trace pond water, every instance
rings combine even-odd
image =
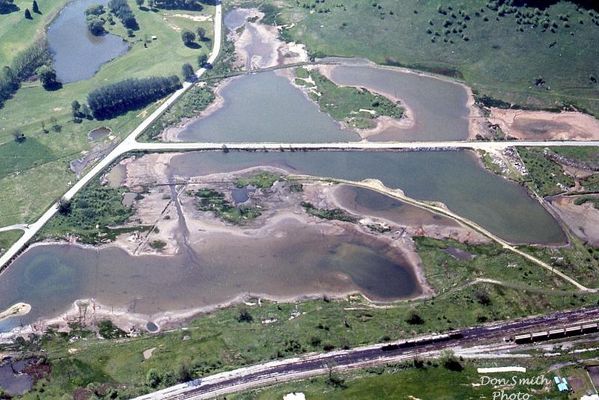
[[[458,84],[448,81],[392,69],[377,68],[365,65],[342,65],[334,68],[331,77],[336,84],[347,85],[364,86],[381,93],[400,98],[411,109],[415,123],[412,127],[404,129],[390,128],[378,135],[370,137],[369,140],[380,141],[386,140],[427,141],[460,140],[468,137],[469,127],[469,110],[467,106],[468,96],[465,88]]]
[[[238,77],[230,80],[221,92],[224,101],[223,106],[208,116],[192,122],[179,135],[179,139],[185,141],[200,141],[217,142],[221,141],[238,142],[329,142],[358,140],[358,135],[350,131],[341,129],[340,125],[329,116],[321,112],[316,104],[309,100],[301,90],[291,85],[288,79],[273,72],[266,72]]]
[[[69,309],[76,299],[93,298],[102,304],[125,309],[150,316],[168,310],[192,309],[224,303],[244,294],[262,294],[283,298],[311,295],[332,295],[361,291],[374,300],[391,300],[419,295],[421,290],[413,271],[396,250],[370,237],[355,233],[324,234],[318,226],[304,224],[292,219],[277,222],[276,234],[262,238],[241,236],[232,239],[231,234],[219,233],[206,234],[198,243],[192,243],[193,251],[173,257],[149,256],[133,257],[118,248],[91,249],[68,245],[37,246],[30,249],[17,259],[2,275],[0,282],[0,310],[20,301],[30,303],[33,309],[27,316],[0,321],[1,332],[22,324],[32,323],[43,317],[55,316]]]
[[[243,168],[264,165],[281,167],[291,172],[353,180],[372,178],[379,179],[388,187],[401,189],[408,195],[417,199],[442,201],[453,211],[478,223],[504,239],[517,243],[527,242],[548,244],[563,243],[566,238],[560,226],[542,206],[528,195],[526,189],[489,172],[480,166],[475,154],[469,151],[409,152],[359,152],[296,152],[250,153],[246,152],[224,153],[186,153],[172,158],[171,167],[175,175],[188,176],[234,171]]]
[[[64,83],[74,82],[91,78],[103,64],[127,52],[129,48],[128,44],[121,38],[112,34],[106,34],[102,36],[94,36],[88,30],[86,23],[85,11],[90,5],[101,4],[106,7],[108,0],[75,0],[66,6],[48,27],[47,36],[48,44],[51,51],[58,80]]]

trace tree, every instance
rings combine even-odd
[[[414,311],[411,311],[406,319],[406,322],[411,325],[420,325],[424,324],[424,321],[421,316]]]
[[[241,309],[238,318],[239,323],[240,322],[245,322],[250,323],[253,321],[253,317],[249,312],[247,309]]]
[[[87,104],[83,104],[81,107],[81,111],[80,115],[88,119],[93,119],[93,116],[92,112]]]
[[[20,129],[17,128],[12,131],[12,135],[16,143],[23,143],[26,139],[25,135],[24,134]]]
[[[184,44],[189,47],[194,43],[195,38],[195,34],[192,32],[188,30],[183,30],[181,33],[181,37]]]
[[[196,76],[192,66],[188,63],[184,63],[182,67],[182,73],[184,77],[185,80],[191,82],[195,80]]]
[[[144,0],[136,0],[136,2],[138,6],[138,7],[142,7],[144,3]]]
[[[206,54],[200,54],[202,55],[198,56],[198,65],[199,67],[203,67],[207,64],[208,58]]]
[[[32,18],[31,12],[30,12],[28,8],[26,8],[24,14],[25,18],[31,20]]]
[[[36,0],[33,0],[32,6],[32,10],[34,13],[41,14],[38,4]]]
[[[62,215],[67,215],[71,212],[72,206],[70,200],[68,200],[63,197],[59,200],[58,205],[58,212]]]
[[[197,37],[202,41],[205,41],[206,39],[206,30],[202,27],[198,27],[196,30]]]
[[[56,89],[59,84],[57,80],[56,72],[53,68],[46,65],[43,65],[36,70],[36,74],[37,74],[43,86],[47,90],[51,90]]]
[[[80,103],[76,100],[75,100],[71,103],[72,111],[73,121],[77,123],[79,123],[82,121],[81,118],[81,113],[80,111],[81,107]]]

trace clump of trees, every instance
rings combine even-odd
[[[36,74],[40,80],[43,87],[47,90],[53,90],[60,89],[61,85],[57,78],[56,72],[52,66],[46,65],[42,65],[36,70]]]
[[[183,30],[181,33],[181,38],[184,44],[189,47],[197,47],[197,43],[196,45],[195,40],[196,37],[194,33],[188,30]]]
[[[131,9],[126,0],[110,0],[108,5],[112,13],[118,17],[127,29],[138,30],[139,26]]]
[[[18,10],[18,7],[15,5],[13,0],[0,0],[0,14],[6,14]]]
[[[72,114],[73,118],[73,122],[77,123],[81,123],[84,118],[88,119],[92,119],[93,117],[92,113],[89,107],[85,104],[81,104],[75,99],[71,104]]]
[[[86,17],[86,21],[88,29],[92,34],[96,36],[103,35],[106,31],[104,27],[106,21],[102,18],[100,16],[105,13],[104,5],[92,5],[86,9],[85,13]]]
[[[21,82],[27,79],[35,74],[37,69],[43,65],[51,63],[51,57],[45,45],[40,42],[35,44],[17,55],[10,66],[5,66],[0,69],[0,106],[16,92],[20,86]]]
[[[173,92],[182,86],[178,76],[171,76],[169,77],[153,77],[141,79],[129,79],[105,86],[94,90],[88,96],[88,103],[95,118],[102,119],[112,118],[116,116],[127,112],[131,110],[140,108]]]
[[[203,9],[203,7],[200,0],[154,0],[152,4],[153,7],[163,9],[177,9],[188,10],[199,11]]]

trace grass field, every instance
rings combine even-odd
[[[0,232],[0,255],[22,236],[22,232],[17,230],[14,231]]]
[[[202,316],[189,323],[185,329],[115,341],[97,339],[92,334],[49,335],[41,344],[50,362],[55,365],[49,378],[38,383],[35,391],[24,398],[35,399],[37,394],[59,397],[92,383],[107,382],[124,396],[151,390],[147,380],[148,371],[154,370],[159,378],[158,388],[175,383],[183,365],[193,378],[236,367],[313,351],[347,347],[408,337],[419,333],[435,332],[492,321],[593,304],[599,299],[597,294],[576,295],[550,289],[555,286],[551,278],[543,277],[543,272],[505,265],[510,256],[487,257],[495,251],[489,246],[463,248],[480,258],[475,268],[443,252],[441,248],[456,245],[452,242],[440,242],[423,239],[418,241],[427,277],[438,293],[434,298],[423,301],[400,302],[394,308],[372,308],[359,296],[337,301],[326,299],[280,304],[263,301],[261,306],[237,305]],[[486,276],[512,283],[515,287],[486,284],[466,285],[473,277],[466,277],[474,268],[477,276]],[[418,313],[423,323],[415,324],[406,321],[411,313]],[[142,351],[156,347],[151,359],[143,360]],[[247,312],[252,322],[245,322],[239,318]],[[86,338],[69,342],[72,335],[79,335]],[[276,319],[274,323],[262,324],[265,319]],[[26,347],[35,350],[36,344]],[[492,266],[494,259],[501,260]]]
[[[269,13],[269,19],[292,27],[283,31],[284,38],[304,43],[313,56],[326,56],[366,57],[378,63],[406,66],[461,77],[480,94],[530,107],[552,108],[571,103],[599,117],[599,48],[596,44],[599,17],[596,11],[580,9],[570,2],[562,1],[538,11],[529,7],[518,7],[519,16],[515,12],[489,9],[487,0],[456,0],[444,1],[394,0],[329,2],[311,0],[283,1],[266,0],[249,2],[257,4],[274,4],[280,7],[280,11]],[[540,25],[535,28],[530,24],[535,21]]]
[[[212,21],[195,22],[184,15],[212,15],[215,7],[207,5],[201,13],[177,10],[141,11],[132,0],[131,7],[140,25],[140,29],[133,38],[128,38],[121,24],[117,24],[110,30],[128,40],[131,48],[128,53],[104,65],[94,77],[88,80],[67,84],[57,91],[48,92],[37,82],[25,84],[0,110],[0,186],[11,190],[3,190],[0,196],[0,226],[23,222],[31,222],[54,200],[61,196],[77,178],[69,170],[69,162],[80,157],[81,151],[89,151],[94,145],[87,140],[87,132],[97,127],[104,126],[111,128],[116,138],[122,138],[137,126],[157,105],[151,105],[144,110],[133,111],[109,121],[84,121],[80,124],[72,122],[71,105],[73,99],[85,104],[87,95],[93,88],[132,77],[160,76],[181,74],[181,66],[185,61],[197,66],[197,56],[203,53],[207,54],[211,49],[211,42],[205,42],[200,49],[190,49],[182,43],[179,30],[201,26],[206,29],[208,38],[213,36]],[[22,13],[0,15],[0,47],[3,51],[0,64],[8,62],[11,48],[4,39],[15,36],[14,46],[26,47],[34,38],[27,34],[32,27],[21,22]],[[40,6],[44,14],[28,22],[37,26],[37,31],[42,32],[51,14],[45,12],[45,4],[42,0]],[[12,131],[17,127],[28,137],[22,144],[14,143]],[[143,43],[153,35],[157,36],[157,40],[149,40],[146,48]],[[61,127],[59,131],[52,129],[53,124]],[[43,131],[42,122],[48,132]]]

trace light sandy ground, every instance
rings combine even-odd
[[[256,22],[246,22],[245,27],[241,33],[233,32],[229,33],[229,39],[235,43],[235,49],[238,61],[238,66],[249,70],[254,69],[273,67],[279,65],[289,64],[308,61],[309,59],[305,46],[294,42],[287,43],[279,39],[280,28],[260,23],[260,20],[264,17],[263,13],[255,9],[251,9],[248,13],[248,18],[259,18]],[[253,53],[252,47],[260,45],[263,50],[269,49],[261,55]]]
[[[145,361],[151,358],[153,354],[153,352],[157,349],[155,347],[148,349],[142,352]]]
[[[8,318],[22,316],[27,315],[31,310],[31,306],[26,303],[16,303],[0,313],[0,321]]]
[[[573,204],[579,196],[553,196],[548,203],[550,206],[573,232],[575,234],[584,241],[594,246],[599,246],[599,211],[590,202],[580,205]]]
[[[579,112],[570,112],[554,113],[539,111],[526,111],[520,110],[491,108],[491,114],[489,118],[489,122],[500,126],[500,127],[506,135],[519,139],[552,140],[599,140],[599,121],[593,117]]]

